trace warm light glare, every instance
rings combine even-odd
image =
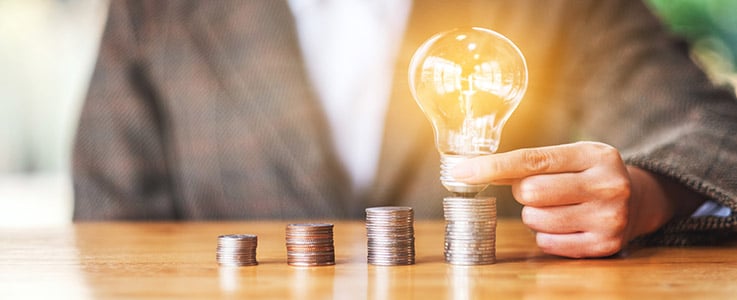
[[[502,127],[520,101],[526,88],[527,81],[526,64],[519,50],[509,40],[498,34],[489,30],[475,28],[471,29],[459,29],[439,34],[427,41],[417,52],[413,58],[410,70],[410,80],[415,98],[434,126],[437,136],[437,144],[441,153],[466,154],[483,154],[492,153],[497,150]]]
[[[503,126],[518,105],[527,88],[527,66],[521,51],[507,38],[491,30],[480,28],[466,28],[453,30],[437,34],[421,45],[413,57],[409,69],[411,90],[415,99],[432,124],[434,129],[437,147],[443,158],[443,170],[447,169],[450,160],[457,161],[454,157],[464,158],[493,153],[497,150]],[[446,187],[452,179],[440,174]]]

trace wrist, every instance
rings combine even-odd
[[[634,166],[627,166],[632,184],[632,192],[630,200],[630,218],[631,226],[628,239],[632,239],[655,231],[674,218],[687,218],[700,206],[707,200],[701,195],[689,189],[683,185],[671,179],[660,176]]]
[[[627,166],[631,181],[632,187],[632,192],[629,201],[629,219],[630,227],[628,231],[627,239],[630,240],[642,235],[648,234],[657,230],[675,216],[675,207],[673,202],[667,198],[665,190],[656,176],[649,172],[634,166]]]

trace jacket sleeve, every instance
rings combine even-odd
[[[640,242],[651,244],[684,245],[717,242],[737,228],[737,130],[737,101],[731,88],[714,86],[697,65],[690,59],[686,44],[670,36],[655,16],[640,1],[595,1],[593,14],[579,26],[585,35],[597,37],[575,45],[581,51],[568,70],[570,80],[581,83],[577,96],[581,100],[579,114],[582,127],[581,137],[600,140],[620,148],[626,162],[677,182],[715,202],[732,210],[730,216],[724,217],[707,216],[686,218],[673,220],[656,233],[642,238]]]
[[[149,82],[146,73],[147,66],[142,54],[145,50],[144,25],[135,18],[144,7],[134,2],[112,1],[98,59],[87,97],[83,107],[73,153],[73,175],[75,198],[73,220],[152,219],[170,219],[175,217],[175,210],[173,206],[166,150],[168,142],[165,138],[167,129],[167,119],[158,105],[156,91]]]

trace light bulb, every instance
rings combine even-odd
[[[468,158],[493,153],[497,150],[503,126],[518,105],[526,90],[528,79],[526,62],[520,50],[512,41],[500,34],[488,29],[474,27],[456,29],[436,34],[423,43],[413,56],[409,68],[409,78],[410,88],[414,98],[433,126],[436,146],[441,156],[441,166],[440,179],[444,186],[453,193],[465,196],[474,196],[486,187],[486,184],[472,185],[457,181],[448,173],[454,165]]]

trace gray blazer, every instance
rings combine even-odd
[[[620,148],[628,162],[675,180],[737,212],[737,102],[729,89],[714,87],[688,56],[686,44],[670,37],[646,7],[638,1],[415,1],[397,64],[379,167],[372,191],[364,195],[350,195],[345,172],[336,159],[322,110],[306,77],[292,17],[286,1],[257,0],[189,1],[135,1],[113,0],[98,61],[81,117],[74,154],[75,220],[149,219],[362,218],[364,207],[383,205],[412,205],[418,217],[442,217],[441,199],[447,194],[438,181],[439,158],[433,145],[432,129],[408,93],[406,72],[410,56],[422,41],[437,32],[460,26],[480,26],[494,29],[516,41],[527,58],[530,77],[528,93],[504,129],[500,151],[586,139],[605,142]],[[727,231],[737,223],[733,217],[676,220],[651,240],[682,244]],[[485,192],[498,197],[501,216],[520,212],[507,187],[492,187]]]

